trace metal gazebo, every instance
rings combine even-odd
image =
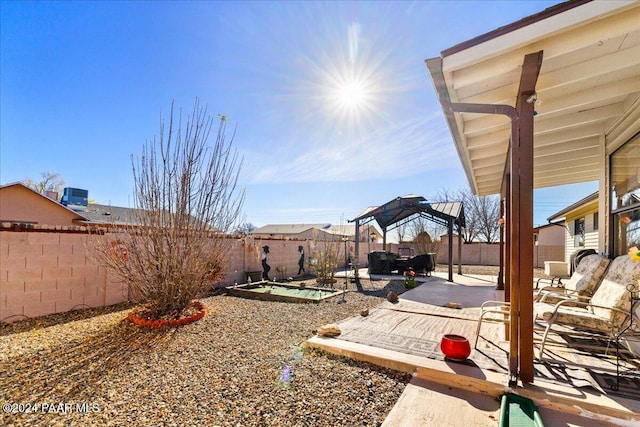
[[[424,197],[412,194],[396,198],[380,206],[368,207],[355,218],[348,222],[355,222],[356,235],[355,240],[355,253],[359,254],[360,226],[375,220],[383,231],[383,244],[386,248],[387,231],[392,230],[409,222],[418,217],[422,217],[436,223],[447,227],[449,243],[448,264],[448,280],[453,282],[453,238],[454,226],[457,226],[458,242],[458,273],[461,274],[461,229],[465,227],[465,221],[464,210],[462,202],[429,203]]]

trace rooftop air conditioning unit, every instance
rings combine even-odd
[[[76,188],[66,187],[64,190],[62,198],[60,203],[65,206],[72,210],[77,211],[87,211],[88,203],[88,190],[85,190]]]

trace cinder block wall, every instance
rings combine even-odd
[[[0,236],[0,319],[20,320],[21,316],[35,317],[48,314],[68,311],[75,308],[103,306],[125,301],[127,297],[127,290],[122,284],[113,281],[89,254],[90,239],[97,238],[86,233],[33,232],[23,232],[1,231]]]
[[[92,240],[101,237],[83,232],[35,231],[0,231],[0,320],[15,321],[25,316],[34,317],[81,308],[111,305],[127,300],[127,287],[109,275],[107,271],[98,265],[91,252],[94,245]],[[270,249],[268,260],[271,270],[269,276],[273,278],[296,277],[298,270],[298,246],[302,245],[305,251],[305,270],[311,272],[310,261],[315,251],[323,250],[325,243],[308,240],[257,239],[247,237],[233,240],[229,249],[224,279],[218,284],[223,286],[247,281],[247,272],[262,272],[261,255],[263,245],[268,245]],[[463,245],[463,264],[476,265],[499,265],[499,245],[474,243]],[[353,241],[348,241],[346,250],[359,262],[359,268],[367,268],[367,253],[383,250],[382,244],[362,242],[357,258],[354,252],[355,246]],[[564,260],[562,247],[537,246],[534,251],[537,267],[544,267],[544,260]],[[438,258],[439,263],[447,263],[447,240],[442,242]],[[337,242],[341,252],[341,258],[344,257],[344,242]],[[398,245],[390,244],[388,250],[399,252]],[[457,243],[454,243],[454,263],[457,263]],[[287,269],[281,273],[277,271],[279,266]],[[339,268],[344,267],[345,262],[340,259]],[[403,247],[411,246],[403,243]]]
[[[462,264],[467,265],[486,265],[495,266],[499,265],[499,243],[463,243],[462,248]],[[540,245],[534,245],[534,267],[544,268],[544,261],[564,261],[564,246]],[[448,261],[448,240],[443,238],[438,256],[438,263],[446,264]],[[453,264],[458,263],[458,248],[457,239],[455,237],[453,247]]]
[[[43,230],[39,231],[0,231],[0,320],[13,321],[20,320],[22,316],[35,317],[80,308],[104,306],[127,301],[127,286],[119,282],[97,263],[92,253],[93,240],[101,237],[84,232]],[[277,267],[287,267],[283,277],[296,276],[298,271],[298,246],[302,245],[305,250],[305,270],[310,273],[309,261],[314,250],[314,243],[306,240],[261,240],[248,237],[243,239],[234,239],[230,245],[224,279],[218,284],[222,286],[246,282],[246,273],[262,271],[260,255],[264,244],[270,247],[268,262],[271,267],[270,278],[281,277]],[[360,267],[366,267],[367,254],[369,250],[380,250],[382,245],[362,243],[360,249]],[[355,242],[347,242],[347,250],[353,252]],[[317,242],[317,249],[323,248],[323,242]],[[344,252],[343,242],[339,242],[340,248]]]
[[[287,269],[283,277],[295,277],[298,272],[298,263],[299,257],[298,246],[303,246],[305,254],[305,262],[304,267],[307,273],[311,273],[310,261],[316,251],[324,250],[327,243],[323,242],[315,242],[311,240],[277,239],[255,239],[251,237],[245,238],[244,257],[245,272],[255,272],[262,271],[261,260],[261,255],[263,246],[269,246],[268,264],[271,266],[270,277],[281,278],[281,273],[277,271],[278,266]],[[382,250],[382,244],[361,242],[358,255],[356,258],[354,241],[347,241],[346,250],[351,256],[353,263],[357,258],[360,268],[367,268],[367,255],[369,251]],[[340,258],[338,262],[339,268],[343,268],[348,258],[345,259],[345,243],[340,241],[333,243],[339,248]],[[238,282],[245,282],[245,276],[237,278]]]

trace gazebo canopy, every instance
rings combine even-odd
[[[449,239],[449,246],[448,261],[449,267],[448,280],[453,282],[453,255],[452,251],[453,245],[452,237],[454,225],[457,225],[459,231],[465,224],[464,210],[462,202],[429,203],[424,197],[416,195],[406,195],[392,200],[380,206],[367,208],[355,218],[348,222],[356,222],[356,253],[358,253],[359,241],[359,229],[361,224],[365,224],[375,219],[383,231],[383,242],[386,246],[386,234],[389,227],[394,228],[410,221],[419,216],[426,218],[436,223],[447,227]],[[461,242],[458,246],[459,273],[461,273],[461,267],[460,263],[461,257]],[[458,231],[458,240],[462,234]]]
[[[465,227],[465,221],[463,204],[459,202],[429,203],[424,197],[416,195],[405,195],[407,196],[398,197],[380,206],[369,207],[362,212],[355,218],[349,221],[352,222],[357,221],[361,224],[365,224],[375,219],[383,230],[392,229],[405,223],[419,216],[426,218],[441,225],[448,226],[450,219],[459,227]]]

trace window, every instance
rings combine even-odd
[[[611,205],[612,233],[609,243],[613,245],[612,252],[615,257],[627,253],[629,247],[640,245],[640,136],[636,136],[613,153],[610,158]]]
[[[622,255],[626,253],[629,247],[636,246],[640,247],[640,208],[625,211],[614,214],[616,234],[614,237],[614,245],[616,249],[616,255]]]
[[[593,215],[593,230],[596,231],[599,229],[599,213],[597,212],[596,211]]]
[[[584,217],[574,220],[574,247],[581,247],[585,246],[585,218]]]

